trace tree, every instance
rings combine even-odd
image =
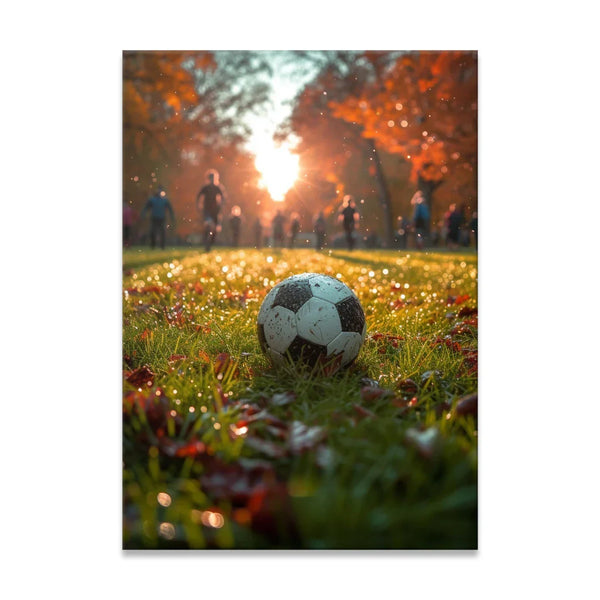
[[[411,164],[411,180],[422,190],[429,205],[433,210],[433,193],[443,184],[449,184],[453,192],[476,203],[477,165],[477,55],[473,52],[413,52],[400,54],[392,63],[381,59],[380,53],[365,53],[362,59],[371,63],[375,76],[369,85],[364,86],[360,94],[330,102],[334,115],[363,128],[362,134],[365,138],[375,140],[389,152],[399,154]]]
[[[243,115],[258,108],[268,100],[270,70],[268,64],[256,52],[125,52],[123,58],[123,196],[139,210],[151,189],[158,183],[165,184],[173,197],[179,232],[184,235],[193,231],[196,217],[192,199],[202,183],[204,172],[209,167],[219,168],[225,176],[230,194],[240,201],[259,202],[264,195],[257,187],[258,175],[243,145],[250,131],[243,123]],[[245,178],[235,177],[236,167],[242,169]]]

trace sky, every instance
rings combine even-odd
[[[301,88],[314,75],[310,73],[301,76],[282,63],[282,55],[275,52],[265,52],[264,55],[268,60],[273,70],[271,99],[272,105],[263,114],[246,116],[246,121],[253,131],[248,144],[249,149],[256,155],[256,166],[263,176],[262,183],[268,190],[275,201],[283,201],[286,192],[292,187],[298,175],[298,157],[291,152],[294,143],[285,143],[278,147],[272,139],[278,125],[288,117],[292,107],[290,102]]]

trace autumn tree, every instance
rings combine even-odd
[[[411,179],[423,193],[432,211],[434,207],[433,193],[443,184],[450,188],[457,200],[472,200],[476,204],[477,168],[477,57],[475,52],[417,52],[403,53],[392,62],[382,61],[380,53],[365,53],[362,59],[371,63],[377,76],[357,94],[331,103],[334,114],[352,124],[359,124],[366,139],[375,140],[389,152],[400,155],[411,164]]]
[[[380,206],[373,211],[369,210],[366,219],[383,229],[386,241],[389,246],[393,236],[392,195],[384,164],[385,158],[378,147],[378,140],[365,138],[362,124],[341,117],[334,112],[334,107],[350,98],[361,96],[377,75],[374,71],[372,62],[364,60],[360,52],[300,52],[296,60],[312,62],[316,66],[317,74],[298,94],[291,116],[280,130],[280,136],[295,135],[299,140],[297,148],[300,158],[302,177],[296,193],[310,195],[309,185],[313,187],[313,197],[319,189],[327,192],[327,198],[311,198],[310,206],[315,206],[314,200],[331,212],[344,193],[375,195]],[[391,62],[394,53],[386,53],[387,60]],[[330,195],[332,184],[336,193]]]
[[[183,234],[189,233],[196,218],[194,199],[208,167],[220,168],[226,182],[229,178],[228,192],[238,201],[255,202],[252,193],[259,198],[264,195],[257,187],[258,176],[248,153],[242,146],[250,133],[243,120],[244,115],[266,102],[270,88],[268,64],[256,52],[125,52],[123,56],[123,182],[124,196],[139,210],[153,187],[158,183],[166,184],[174,200],[179,232]],[[242,169],[243,175],[235,178],[236,168]]]

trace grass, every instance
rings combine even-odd
[[[346,251],[215,249],[209,254],[187,249],[147,250],[125,249],[123,259],[123,392],[123,544],[125,548],[386,549],[477,548],[477,382],[477,255],[444,252]],[[263,297],[276,282],[299,272],[319,272],[339,277],[356,292],[365,310],[368,332],[357,361],[348,369],[330,376],[290,368],[274,369],[260,351],[255,322]]]

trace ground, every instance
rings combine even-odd
[[[123,251],[123,544],[125,548],[477,548],[477,258],[474,253],[373,251],[256,250],[216,248],[209,254],[188,249],[151,250],[134,248]],[[264,295],[279,281],[301,272],[326,273],[343,281],[357,293],[366,314],[367,336],[357,360],[348,368],[333,374],[271,365],[260,349],[255,321]]]

